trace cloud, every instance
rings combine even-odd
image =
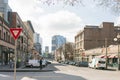
[[[50,13],[43,16],[40,16],[38,22],[38,23],[40,26],[46,28],[44,29],[48,28],[46,29],[57,32],[62,32],[60,31],[65,32],[67,29],[67,31],[71,31],[76,30],[76,27],[78,30],[78,26],[79,28],[82,23],[82,19],[74,13],[72,12],[61,10],[63,11],[59,11],[54,13]]]
[[[37,18],[41,13],[44,13],[44,10],[38,6],[38,4],[36,0],[28,0],[30,1],[24,0],[13,0],[9,1],[9,4],[13,11],[17,12],[23,20],[33,19],[31,18],[35,17]]]
[[[116,22],[115,25],[120,25],[120,16],[116,18]]]
[[[43,39],[43,44],[47,45],[50,44],[51,44],[51,36],[56,35],[62,35],[67,38],[68,41],[74,42],[74,37],[77,31],[79,31],[81,27],[82,21],[82,19],[76,14],[75,13],[64,10],[60,10],[62,11],[58,11],[54,13],[50,13],[39,16],[38,17],[36,23],[37,24],[39,25],[35,28],[35,31],[39,32],[41,35]]]
[[[57,7],[55,10],[52,10],[52,8],[48,8],[51,10],[46,9],[46,6],[42,7],[41,6],[36,0],[28,0],[30,1],[24,0],[12,0],[9,2],[11,9],[12,7],[13,11],[17,12],[20,16],[23,21],[27,20],[31,20],[31,21],[33,25],[33,29],[34,27],[35,32],[40,33],[40,35],[43,39],[43,43],[44,47],[46,45],[50,45],[51,43],[51,36],[56,35],[62,35],[64,36],[71,41],[74,41],[74,36],[76,32],[80,30],[82,22],[82,19],[75,13],[74,12],[62,9],[63,10],[59,9],[57,11]]]

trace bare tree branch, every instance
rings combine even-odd
[[[74,5],[79,4],[83,3],[82,2],[82,0],[37,0],[44,4],[50,5],[54,5],[57,4],[62,3],[66,5],[76,6]]]
[[[96,5],[98,5],[111,9],[112,11],[113,12],[117,14],[120,14],[120,0],[93,0],[99,3]]]

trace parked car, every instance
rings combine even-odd
[[[88,62],[84,61],[80,61],[82,62],[76,62],[76,66],[83,67],[88,67]]]
[[[69,61],[66,61],[63,63],[68,64],[69,64]]]
[[[106,66],[106,60],[103,58],[93,58],[91,62],[88,64],[90,68],[96,68],[94,69],[98,68],[102,68],[103,69],[104,68],[105,70]]]
[[[76,63],[73,61],[69,61],[70,66],[71,65],[75,65]]]
[[[47,64],[51,64],[51,62],[49,61],[47,61]]]

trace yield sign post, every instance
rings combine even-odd
[[[19,36],[22,30],[22,28],[10,28],[10,31],[15,40],[15,54],[14,52],[15,57],[14,64],[14,80],[16,80],[16,58],[17,60],[16,56],[17,52],[16,54],[17,41],[16,40]]]

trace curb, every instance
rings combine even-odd
[[[16,70],[16,72],[46,72],[55,71],[53,70],[18,70],[20,69]],[[0,72],[14,72],[13,68],[12,70],[0,70]]]

